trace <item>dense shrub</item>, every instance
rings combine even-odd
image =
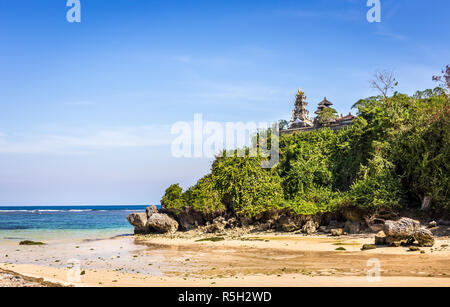
[[[247,156],[245,157],[236,157],[218,158],[214,163],[212,169],[212,178],[215,183],[215,189],[219,194],[222,202],[228,211],[239,215],[243,215],[251,217],[278,206],[283,200],[283,190],[281,186],[281,179],[273,170],[262,169],[260,159]]]
[[[433,210],[450,209],[449,195],[450,185],[450,107],[449,98],[445,90],[438,88],[417,93],[412,97],[397,93],[390,97],[371,97],[358,101],[354,106],[358,116],[350,127],[335,131],[328,128],[307,132],[279,136],[280,162],[273,170],[261,169],[259,158],[243,157],[217,158],[212,165],[211,174],[199,180],[197,184],[183,193],[179,185],[170,186],[162,200],[164,206],[180,210],[187,207],[200,211],[210,211],[225,210],[232,214],[253,217],[271,209],[288,209],[293,213],[301,215],[313,215],[333,211],[349,205],[371,214],[384,210],[398,211],[404,205],[419,206],[424,197],[431,199]],[[259,145],[259,137],[253,138]]]

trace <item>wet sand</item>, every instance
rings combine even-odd
[[[208,241],[196,242],[202,238],[213,237],[204,235],[189,235],[121,237],[105,240],[82,242],[51,243],[44,246],[20,246],[12,244],[0,245],[0,268],[9,270],[33,277],[42,277],[49,281],[78,286],[184,286],[188,287],[203,286],[450,286],[450,240],[446,238],[438,239],[434,248],[421,248],[425,253],[407,251],[408,247],[381,247],[374,250],[360,251],[362,244],[373,243],[373,235],[356,235],[337,238],[322,235],[309,236],[273,233],[275,234],[252,234],[232,236],[226,236],[223,241],[215,242]],[[374,260],[380,265],[380,280],[367,280],[368,270],[373,269]],[[346,251],[337,251],[338,247],[344,247]]]

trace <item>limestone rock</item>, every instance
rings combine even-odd
[[[382,231],[378,232],[375,236],[375,245],[386,245],[386,236],[384,232]]]
[[[221,232],[224,230],[227,225],[227,221],[222,217],[217,217],[219,218],[214,219],[212,224],[206,226],[205,230],[210,233]]]
[[[420,228],[420,222],[409,218],[402,218],[396,222],[391,220],[386,221],[384,225],[383,230],[386,236],[386,244],[391,245],[398,246],[403,243],[410,243],[413,238],[414,233]]]
[[[435,244],[435,240],[430,230],[423,228],[416,231],[413,236],[416,241],[417,241],[419,246],[422,247],[431,247]]]
[[[146,226],[147,222],[147,217],[146,213],[131,213],[131,214],[127,216],[127,219],[132,226],[134,226],[135,230],[135,234],[141,234],[148,233],[148,230]]]
[[[303,233],[307,234],[311,234],[316,232],[317,230],[317,225],[314,221],[310,220],[306,222],[304,226],[303,224],[302,231]]]
[[[277,222],[277,228],[280,230],[287,232],[292,232],[300,229],[300,227],[296,221],[290,217],[288,216],[281,216]]]
[[[344,231],[351,234],[355,234],[360,232],[360,223],[358,222],[347,221],[344,226]]]
[[[173,233],[177,231],[178,229],[178,222],[171,218],[166,214],[156,213],[151,216],[147,221],[147,222],[146,226],[148,227],[150,232],[163,233]]]
[[[343,234],[343,229],[339,228],[334,228],[336,229],[331,229],[331,235],[334,236],[342,236]]]
[[[433,228],[438,226],[436,225],[438,225],[436,221],[431,221],[430,223],[429,221],[428,228]]]
[[[153,214],[158,213],[158,210],[156,206],[150,206],[146,208],[146,212],[147,218],[150,218]]]
[[[329,233],[332,231],[326,226],[320,226],[318,230],[320,232],[325,233]]]

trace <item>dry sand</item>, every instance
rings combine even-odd
[[[257,234],[229,235],[223,241],[215,242],[208,241],[196,242],[207,235],[187,234],[171,236],[152,236],[122,237],[100,241],[58,243],[41,246],[0,245],[0,268],[10,270],[27,276],[44,278],[48,281],[77,286],[184,286],[188,287],[211,286],[362,286],[450,286],[450,240],[446,238],[438,239],[434,248],[422,248],[425,253],[411,252],[405,247],[383,247],[367,251],[360,251],[362,244],[373,242],[373,235],[356,235],[337,238],[317,235],[309,236],[290,234]],[[379,280],[367,280],[368,272],[379,262],[381,276]],[[346,251],[336,251],[340,247],[344,247]],[[74,266],[73,270],[67,267]]]

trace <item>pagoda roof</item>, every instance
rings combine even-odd
[[[324,97],[324,100],[319,103],[319,106],[324,106],[328,107],[334,104],[328,100],[326,99],[328,98]]]

